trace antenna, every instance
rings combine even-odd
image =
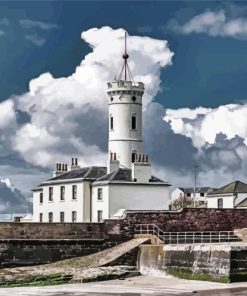
[[[124,81],[127,81],[127,74],[129,77],[130,81],[133,81],[135,83],[131,72],[127,61],[129,57],[128,53],[127,52],[127,32],[125,32],[125,51],[122,57],[123,57],[124,61],[121,71],[119,76],[118,81],[122,80],[121,77],[122,79],[123,70],[124,72]]]

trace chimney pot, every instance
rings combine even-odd
[[[150,156],[146,155],[146,160],[147,164],[149,161],[149,157]]]
[[[65,164],[65,171],[67,171],[67,164]]]
[[[141,162],[142,156],[140,153],[138,156],[138,162]]]
[[[74,158],[72,158],[72,167],[74,164]]]
[[[145,155],[143,153],[142,158],[142,162],[145,162]]]
[[[78,158],[75,158],[75,164],[77,167],[78,163]]]
[[[116,157],[116,153],[114,153],[114,160],[118,159]]]

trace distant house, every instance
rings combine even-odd
[[[209,187],[196,187],[195,194],[195,198],[196,206],[202,207],[206,207],[207,197],[206,199],[207,194],[216,189]],[[171,198],[172,204],[176,199],[183,198],[189,198],[194,199],[194,188],[186,188],[178,187],[180,188],[176,188],[171,194]]]
[[[208,208],[247,208],[247,184],[240,181],[235,181],[209,193],[207,195]]]

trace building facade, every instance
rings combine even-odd
[[[244,208],[246,204],[247,198],[247,184],[244,183],[240,181],[236,181],[222,187],[207,194],[207,198],[208,208],[226,208],[230,209],[237,208]]]
[[[215,188],[207,187],[196,187],[195,189],[191,187],[184,188],[182,187],[178,187],[180,188],[176,188],[171,194],[171,200],[172,206],[176,200],[187,199],[192,201],[195,207],[207,207],[207,194],[213,191],[214,189]]]

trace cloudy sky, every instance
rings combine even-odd
[[[107,111],[106,82],[118,75],[121,68],[124,30],[128,31],[128,45],[130,57],[130,65],[136,81],[144,81],[146,88],[143,115],[144,149],[150,156],[155,174],[176,186],[192,186],[194,165],[199,165],[198,185],[218,187],[237,179],[247,182],[247,49],[247,6],[244,2],[220,2],[170,1],[83,2],[77,1],[55,2],[8,2],[0,1],[0,177],[11,179],[15,187],[26,193],[34,186],[49,176],[56,162],[68,162],[72,156],[78,156],[82,165],[102,165],[106,162],[108,124]]]

